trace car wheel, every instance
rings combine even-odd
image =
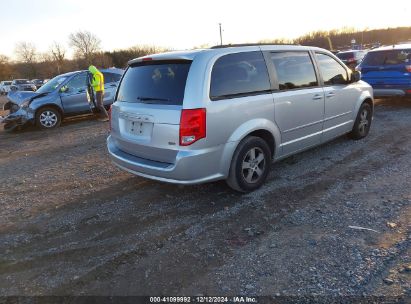
[[[350,134],[350,137],[355,140],[358,140],[363,138],[367,136],[369,132],[371,126],[372,118],[372,110],[371,106],[367,103],[363,103],[360,108],[358,112],[357,117],[352,130]]]
[[[55,128],[59,126],[61,122],[61,115],[58,110],[52,107],[45,107],[40,109],[39,109],[36,114],[36,124],[39,128],[44,129],[51,129]]]
[[[250,192],[259,188],[264,182],[269,172],[271,161],[271,153],[268,144],[262,139],[258,137],[250,136],[240,142],[235,152],[231,163],[229,175],[226,181],[229,186],[233,189],[240,192]]]

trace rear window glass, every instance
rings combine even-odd
[[[369,52],[365,57],[363,61],[363,65],[369,66],[388,65],[396,65],[403,64],[411,62],[411,49],[405,49],[403,50],[393,50],[379,51]]]
[[[183,105],[184,94],[188,72],[192,61],[182,60],[180,61],[154,61],[147,63],[144,62],[132,65],[126,71],[118,91],[117,100],[119,101],[141,103],[160,104]]]
[[[223,56],[216,61],[213,68],[211,77],[210,96],[211,100],[216,100],[256,94],[266,92],[270,90],[270,85],[267,68],[263,56],[261,52],[256,51],[254,52],[248,52],[231,54]]]
[[[340,53],[336,54],[337,57],[342,60],[347,60],[351,58],[354,58],[354,53],[352,52],[348,52],[344,53]]]

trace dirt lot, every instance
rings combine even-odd
[[[229,190],[223,182],[187,187],[164,184],[140,178],[119,170],[110,163],[104,146],[109,125],[87,118],[76,119],[63,123],[61,128],[48,132],[31,129],[11,134],[0,132],[0,294],[5,295],[259,295],[354,295],[411,296],[411,267],[411,240],[411,101],[378,101],[370,135],[363,141],[354,141],[342,137],[327,144],[274,164],[265,186],[252,194],[240,195]],[[359,226],[373,230],[358,230],[349,226]]]

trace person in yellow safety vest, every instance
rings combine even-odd
[[[89,72],[92,74],[91,85],[95,93],[95,99],[97,108],[100,110],[100,118],[97,120],[104,121],[108,121],[109,117],[103,103],[104,91],[104,78],[103,74],[94,66],[92,64],[89,68]]]

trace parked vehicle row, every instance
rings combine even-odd
[[[10,86],[11,88],[12,81],[1,81],[0,84],[0,95],[6,95],[10,90]]]
[[[33,92],[37,90],[36,86],[32,82],[27,79],[17,79],[13,80],[10,87],[10,91],[31,91]]]
[[[330,52],[320,48],[297,46],[264,46],[227,47],[160,54],[138,58],[130,62],[119,86],[115,101],[111,108],[111,133],[107,140],[107,147],[112,160],[119,167],[137,175],[166,182],[185,184],[194,184],[225,179],[231,188],[243,192],[255,190],[262,185],[269,171],[270,163],[348,133],[356,140],[367,136],[371,125],[373,109],[373,89],[360,79],[359,73],[351,70]]]
[[[52,79],[39,88],[37,91],[20,90],[8,93],[8,101],[4,106],[4,110],[9,110],[9,115],[3,119],[4,128],[9,131],[13,130],[18,127],[30,123],[34,124],[43,129],[49,129],[58,127],[64,117],[86,113],[90,113],[90,95],[88,92],[88,71],[77,71],[60,75]],[[101,70],[105,78],[105,86],[104,103],[108,108],[113,101],[118,84],[124,70],[118,69]]]
[[[8,92],[13,91],[35,91],[40,88],[43,84],[47,82],[47,78],[46,80],[36,79],[31,80],[31,81],[27,79],[14,79],[16,80],[5,81],[1,81],[0,84],[0,94],[5,96]]]

